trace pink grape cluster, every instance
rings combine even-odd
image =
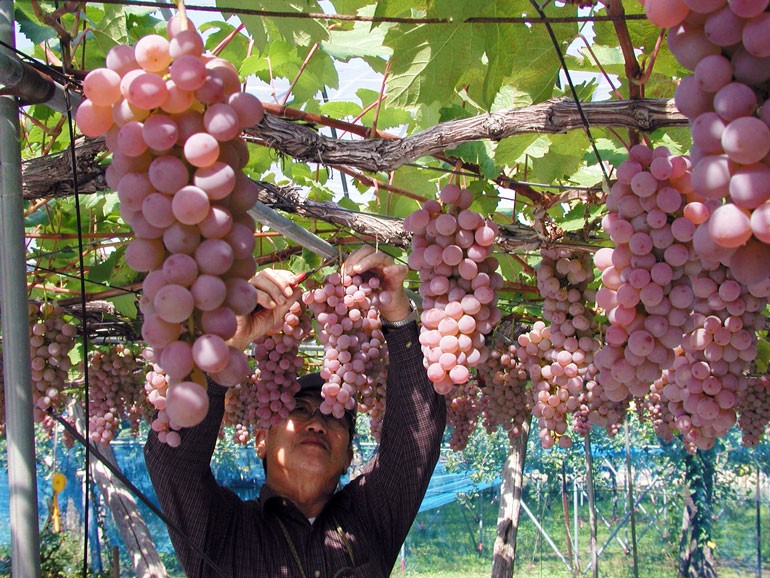
[[[59,413],[64,409],[65,399],[64,390],[67,385],[68,373],[72,365],[68,354],[73,347],[77,328],[63,318],[64,312],[60,306],[50,303],[32,304],[28,307],[31,321],[30,336],[31,376],[33,390],[32,396],[34,417],[36,422],[41,422],[48,431],[53,431],[54,421],[46,413],[49,408]]]
[[[380,374],[371,376],[367,376],[367,383],[359,390],[359,411],[368,415],[370,419],[370,432],[374,439],[380,441],[382,426],[386,405],[387,373],[387,367],[383,364],[379,364],[377,370]]]
[[[155,416],[151,423],[151,429],[157,432],[159,441],[173,447],[178,447],[181,442],[179,430],[183,427],[172,422],[166,411],[166,400],[168,392],[169,379],[162,367],[156,363],[157,358],[152,348],[145,348],[142,353],[145,360],[151,364],[151,369],[145,373],[144,389],[147,400],[156,411]]]
[[[140,420],[146,415],[146,399],[139,395],[143,382],[143,364],[137,360],[130,349],[124,345],[118,344],[109,348],[94,350],[89,357],[87,368],[90,388],[89,403],[89,431],[91,439],[96,442],[108,443],[117,435],[122,418],[130,421],[130,430],[133,435],[137,435]]]
[[[244,382],[229,388],[225,395],[225,410],[222,422],[222,427],[233,426],[233,441],[244,445],[248,444],[258,420],[257,411],[259,405],[257,384],[260,378],[260,372],[257,367]]]
[[[477,372],[480,392],[479,407],[482,417],[482,424],[486,431],[491,434],[500,426],[507,431],[510,440],[520,435],[522,424],[530,419],[532,406],[531,395],[527,387],[528,377],[525,367],[519,360],[516,346],[499,333],[495,333],[489,345],[490,354],[486,363],[478,367]]]
[[[593,268],[589,255],[565,249],[541,249],[542,259],[537,271],[538,290],[544,299],[543,318],[551,324],[546,328],[537,323],[530,333],[519,337],[521,360],[528,369],[532,383],[533,415],[538,418],[540,442],[543,447],[550,449],[557,441],[560,447],[570,447],[573,441],[567,431],[567,416],[579,409],[584,391],[584,379],[598,349],[597,328],[593,311],[585,305],[594,301],[595,295],[588,285],[593,279]]]
[[[661,377],[652,384],[648,396],[639,402],[639,407],[641,415],[640,421],[647,419],[651,422],[658,437],[668,443],[673,441],[677,428],[674,414],[670,411],[668,401],[663,392],[664,388],[675,381],[671,369],[667,369],[662,372]]]
[[[467,381],[466,383],[460,384],[447,395],[447,425],[452,428],[452,435],[449,442],[450,449],[454,451],[462,451],[466,447],[470,437],[477,426],[479,414],[479,400],[480,390],[474,381]]]
[[[770,17],[767,0],[651,0],[646,3],[648,17],[659,26],[669,28],[668,45],[679,63],[694,73],[682,80],[674,93],[677,107],[690,121],[693,142],[691,156],[693,162],[692,183],[697,196],[686,213],[698,227],[694,241],[696,250],[703,258],[721,262],[730,268],[735,279],[748,285],[768,277],[769,271],[763,265],[770,257],[770,124],[770,103],[767,99],[766,85],[770,77]]]
[[[286,418],[295,405],[294,396],[299,389],[297,377],[304,363],[303,358],[299,353],[299,344],[311,334],[311,312],[302,302],[296,302],[270,333],[257,339],[254,344],[254,356],[260,371],[256,384],[258,405],[257,410],[257,425],[261,428],[268,428],[279,423]]]
[[[764,375],[759,377],[753,376],[748,379],[747,389],[744,396],[740,401],[737,408],[738,414],[738,425],[742,432],[743,446],[748,447],[755,447],[762,439],[770,422],[770,376]]]
[[[322,388],[323,400],[320,411],[341,418],[346,410],[352,410],[357,407],[359,393],[376,387],[383,375],[383,368],[387,363],[387,350],[384,343],[378,307],[379,279],[373,276],[350,275],[343,272],[328,275],[321,286],[303,293],[303,301],[312,312],[318,323],[317,339],[324,345],[323,365],[320,374],[325,383]]]
[[[420,339],[428,375],[438,393],[447,394],[457,385],[467,383],[470,377],[470,369],[484,363],[488,356],[485,340],[502,317],[496,306],[498,289],[502,287],[503,279],[496,271],[499,263],[491,256],[492,246],[498,233],[498,226],[468,208],[474,199],[471,191],[449,183],[440,192],[440,201],[427,200],[422,207],[405,218],[404,228],[412,233],[412,250],[409,256],[409,267],[418,271],[421,283],[419,291],[423,298],[422,322]]]
[[[584,377],[584,388],[580,406],[573,415],[574,419],[573,427],[580,435],[587,435],[594,425],[604,428],[609,435],[613,436],[618,432],[630,405],[630,399],[626,398],[619,401],[614,401],[608,398],[604,390],[596,380],[598,370],[595,364],[590,364]]]
[[[768,300],[751,295],[745,286],[730,278],[727,267],[718,264],[693,277],[693,290],[697,298],[691,320],[692,326],[682,342],[681,352],[676,358],[672,370],[674,381],[663,388],[662,394],[668,401],[669,411],[673,414],[677,429],[682,433],[684,445],[690,450],[712,448],[715,439],[724,436],[736,421],[736,407],[745,394],[747,386],[746,372],[757,355],[756,330],[765,325],[762,312]]]
[[[614,248],[602,248],[594,255],[594,263],[601,272],[602,286],[596,294],[596,304],[606,312],[609,324],[605,334],[605,344],[594,359],[598,370],[596,381],[610,401],[619,402],[631,396],[642,398],[649,392],[650,386],[674,360],[674,348],[680,345],[694,300],[689,275],[698,271],[700,264],[691,247],[695,226],[682,215],[685,196],[689,191],[689,163],[685,157],[673,156],[664,146],[651,150],[642,144],[631,148],[629,158],[617,168],[617,180],[607,198],[608,213],[601,222],[614,244]]]
[[[260,102],[254,96],[241,92],[237,70],[227,61],[204,52],[203,39],[185,18],[174,18],[167,27],[169,40],[157,33],[143,37],[133,46],[116,45],[107,54],[105,67],[91,71],[82,84],[86,98],[77,111],[77,124],[86,136],[104,136],[113,158],[105,179],[118,193],[121,215],[136,234],[126,250],[126,263],[134,270],[148,273],[144,281],[141,308],[143,313],[142,336],[155,351],[159,364],[172,380],[166,409],[183,428],[194,425],[203,419],[206,393],[201,371],[210,374],[217,383],[232,386],[246,378],[249,367],[244,353],[225,344],[236,330],[236,316],[250,313],[256,304],[256,290],[248,283],[256,268],[253,251],[255,223],[247,212],[257,198],[256,186],[242,171],[248,160],[248,150],[239,135],[242,129],[259,123],[264,113]]]

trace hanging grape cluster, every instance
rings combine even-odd
[[[594,291],[587,287],[593,279],[593,270],[590,255],[565,249],[541,249],[541,262],[537,271],[538,290],[544,299],[543,316],[551,325],[536,322],[530,333],[519,336],[519,357],[528,370],[532,381],[533,415],[538,418],[540,443],[544,448],[551,448],[556,442],[561,447],[569,447],[573,442],[568,432],[568,416],[580,409],[587,373],[598,347],[597,328],[593,311],[585,305],[594,301]]]
[[[738,404],[737,411],[739,415],[738,424],[743,433],[743,444],[747,447],[753,447],[758,445],[767,430],[770,423],[770,376],[764,375],[762,376],[753,376],[748,379],[747,388],[744,396]]]
[[[77,110],[77,123],[86,136],[104,136],[113,159],[105,175],[109,185],[117,191],[122,216],[136,234],[126,250],[126,263],[134,270],[148,273],[143,285],[142,310],[142,337],[154,349],[157,363],[170,379],[165,410],[176,424],[187,427],[197,424],[206,415],[205,371],[219,384],[232,386],[242,381],[249,371],[245,354],[225,343],[236,332],[236,316],[250,313],[256,305],[256,291],[248,281],[256,270],[253,254],[255,223],[246,212],[257,199],[256,187],[243,172],[249,153],[239,136],[242,129],[259,123],[264,113],[261,104],[253,95],[241,92],[237,70],[227,61],[204,52],[203,39],[185,18],[176,17],[168,22],[168,38],[155,34],[143,37],[133,46],[117,45],[108,52],[105,67],[90,72],[82,84],[86,98]]]
[[[303,358],[299,354],[300,343],[309,337],[311,330],[311,311],[301,302],[295,302],[279,323],[278,322],[271,332],[257,339],[254,344],[254,355],[259,371],[256,387],[257,408],[256,413],[258,427],[266,429],[281,422],[294,407],[294,395],[300,388],[297,380],[298,372],[303,367]]]
[[[64,311],[60,306],[50,303],[30,304],[29,309],[31,323],[30,334],[31,377],[33,389],[32,397],[35,422],[41,422],[48,431],[52,431],[55,422],[46,412],[51,409],[61,414],[66,401],[64,391],[67,386],[68,374],[72,364],[68,354],[73,347],[76,330],[75,326],[64,319]]]
[[[763,265],[770,257],[770,168],[766,157],[770,151],[770,103],[767,99],[767,86],[770,76],[767,60],[770,55],[770,16],[766,11],[768,4],[763,0],[716,2],[709,0],[650,0],[645,5],[649,19],[659,27],[668,28],[668,46],[677,60],[694,74],[682,79],[674,94],[677,107],[690,121],[693,142],[691,157],[693,162],[692,185],[698,197],[687,214],[698,227],[694,241],[696,250],[702,258],[728,265],[735,280],[749,285],[763,281],[770,273]]]
[[[140,395],[144,378],[143,372],[144,364],[138,361],[131,350],[126,345],[118,344],[113,346],[94,350],[89,356],[87,367],[89,382],[89,431],[91,439],[96,442],[107,443],[114,439],[124,418],[129,420],[129,429],[132,435],[137,435],[140,421],[147,416],[149,405],[144,395]]]
[[[674,361],[674,348],[679,346],[695,300],[689,276],[700,269],[700,261],[691,249],[695,226],[682,215],[685,196],[689,191],[689,163],[685,157],[673,156],[664,146],[653,150],[639,144],[630,150],[629,158],[618,167],[616,180],[607,199],[608,213],[601,222],[614,244],[613,248],[601,248],[594,257],[595,266],[601,271],[602,286],[596,295],[596,304],[606,312],[609,324],[605,334],[605,344],[596,356],[597,375],[595,381],[602,390],[601,395],[613,402],[620,402],[632,396],[642,398],[649,392],[650,386]]]
[[[322,388],[323,400],[320,410],[341,419],[345,411],[356,409],[360,395],[363,391],[368,396],[386,381],[387,349],[384,344],[378,307],[379,280],[376,276],[347,274],[344,270],[327,276],[321,286],[306,292],[303,296],[303,301],[312,312],[318,324],[317,338],[324,346],[323,365],[320,374],[325,383]]]
[[[463,384],[459,384],[447,395],[447,425],[452,428],[452,434],[448,444],[453,451],[462,451],[466,447],[470,437],[476,427],[480,412],[480,389],[473,379]]]
[[[222,423],[223,429],[229,426],[233,428],[233,441],[245,446],[252,439],[252,435],[258,421],[257,412],[259,405],[259,401],[257,383],[260,378],[260,371],[257,367],[245,381],[227,389],[225,396],[225,408]]]
[[[412,233],[412,250],[409,256],[409,267],[418,271],[421,283],[419,291],[423,298],[422,322],[420,339],[428,375],[438,393],[447,395],[454,386],[467,383],[470,378],[470,369],[484,363],[488,356],[485,340],[502,316],[496,306],[498,289],[502,288],[502,278],[496,271],[499,263],[491,256],[492,246],[498,233],[497,225],[469,209],[474,196],[469,189],[460,189],[456,184],[447,184],[440,192],[440,202],[431,199],[404,220],[404,228]]]
[[[477,372],[480,390],[479,407],[482,417],[482,425],[489,434],[493,433],[499,426],[506,430],[510,439],[519,436],[522,432],[522,424],[530,420],[532,404],[531,393],[527,386],[528,378],[525,366],[519,359],[516,345],[512,343],[500,332],[495,332],[488,346],[490,353],[487,362],[478,367]]]

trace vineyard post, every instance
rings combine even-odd
[[[19,114],[18,104],[14,97],[0,95],[0,293],[2,316],[2,333],[4,338],[6,421],[12,553],[12,577],[35,578],[40,576],[40,559],[32,395],[31,384],[31,364],[29,346],[29,325],[26,286],[26,278]],[[0,39],[7,45],[14,46],[13,1],[0,0]]]
[[[755,458],[756,471],[755,492],[756,543],[756,551],[757,559],[756,578],[762,578],[762,554],[761,531],[761,470],[758,462]]]
[[[633,567],[633,574],[634,578],[638,578],[638,561],[636,537],[635,512],[635,505],[633,481],[633,473],[631,461],[630,442],[629,425],[626,419],[624,423],[625,439],[625,457],[627,488],[627,496],[629,512],[629,520],[631,536],[631,540]]]
[[[586,476],[586,489],[588,498],[589,514],[591,565],[593,578],[598,578],[598,566],[597,531],[597,522],[595,498],[595,491],[593,473],[593,460],[591,447],[590,430],[585,437],[585,454]]]
[[[513,576],[516,551],[517,532],[519,524],[522,501],[521,497],[523,477],[523,471],[526,458],[526,449],[530,427],[529,421],[525,420],[522,424],[520,435],[511,440],[509,455],[504,466],[503,479],[500,490],[500,501],[497,526],[497,533],[494,548],[491,578],[509,578]]]

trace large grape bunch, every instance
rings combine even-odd
[[[747,392],[747,371],[757,356],[756,331],[764,325],[763,310],[767,304],[767,298],[753,296],[745,286],[732,279],[725,265],[718,264],[706,269],[693,278],[693,289],[696,297],[690,331],[684,336],[680,353],[672,367],[673,382],[662,388],[661,394],[668,402],[668,408],[688,450],[708,449],[736,423],[736,408]]]
[[[480,412],[479,403],[480,389],[473,379],[463,384],[459,384],[447,395],[447,425],[452,428],[452,434],[448,444],[453,451],[462,451],[466,447],[471,436],[477,425]]]
[[[361,392],[368,394],[385,382],[385,367],[387,363],[387,354],[378,307],[379,280],[376,276],[347,274],[344,269],[340,272],[334,272],[327,276],[321,286],[307,291],[303,294],[303,301],[312,312],[318,324],[317,340],[324,345],[324,354],[321,376],[325,383],[322,387],[323,400],[320,411],[341,418],[345,411],[356,409]]]
[[[537,271],[538,290],[544,299],[543,316],[550,324],[536,323],[531,332],[519,337],[519,356],[529,373],[532,384],[533,415],[538,418],[539,436],[542,447],[549,448],[558,443],[562,447],[569,447],[573,441],[568,433],[568,416],[580,408],[583,395],[586,375],[598,349],[597,326],[593,311],[585,304],[594,302],[595,294],[587,285],[593,280],[593,269],[590,256],[586,253],[574,252],[568,249],[541,249],[542,259]]]
[[[502,287],[503,279],[497,272],[497,260],[491,256],[492,246],[498,232],[497,226],[469,208],[473,200],[472,192],[449,183],[440,192],[440,202],[431,199],[404,220],[404,228],[412,233],[412,250],[409,256],[409,267],[418,271],[421,283],[419,291],[423,298],[422,322],[420,339],[428,375],[438,393],[447,395],[455,385],[467,383],[470,378],[470,369],[481,365],[488,356],[485,340],[501,317],[497,306],[497,290]]]
[[[617,180],[607,198],[608,213],[601,222],[614,244],[614,248],[601,248],[594,256],[595,265],[601,272],[602,287],[596,293],[596,304],[606,312],[609,324],[605,334],[605,344],[595,357],[598,373],[595,380],[605,397],[612,402],[621,402],[630,397],[642,398],[649,392],[650,386],[674,362],[674,349],[680,345],[694,300],[689,274],[697,273],[701,265],[691,248],[695,225],[683,215],[684,198],[689,192],[689,163],[685,157],[673,156],[664,146],[651,150],[642,144],[632,147],[628,159],[617,168]]]
[[[490,353],[487,362],[478,367],[477,372],[480,392],[479,407],[482,417],[482,425],[491,435],[500,425],[508,434],[510,440],[522,434],[522,424],[530,420],[532,409],[531,392],[527,386],[528,378],[526,369],[519,359],[516,345],[510,342],[499,330],[490,338],[489,349]]]
[[[149,405],[144,395],[140,395],[144,379],[144,363],[140,363],[128,347],[120,344],[105,348],[96,349],[90,354],[87,367],[89,382],[89,431],[91,439],[96,442],[108,443],[118,434],[122,419],[129,419],[131,434],[136,436],[141,419],[146,416]]]
[[[695,248],[704,259],[720,262],[729,267],[735,279],[749,285],[766,279],[770,272],[764,265],[770,257],[770,169],[767,156],[770,151],[770,104],[767,99],[766,85],[770,78],[770,17],[767,0],[648,0],[645,5],[649,19],[658,26],[668,29],[668,44],[676,59],[694,74],[682,79],[674,94],[677,107],[690,121],[693,144],[690,154],[693,162],[692,184],[698,196],[688,214],[699,227],[695,237]]]
[[[245,381],[227,389],[225,396],[225,409],[222,422],[222,430],[230,425],[233,429],[233,442],[245,445],[252,439],[253,432],[257,427],[257,412],[259,404],[257,384],[260,378],[260,368],[255,368]]]
[[[311,311],[301,302],[295,302],[283,318],[270,333],[257,339],[254,344],[254,356],[259,368],[259,377],[256,383],[257,413],[257,427],[266,429],[281,422],[295,406],[294,396],[299,389],[298,374],[305,360],[299,353],[300,344],[311,334]]]
[[[91,71],[82,84],[86,98],[77,110],[77,125],[86,136],[104,135],[113,160],[106,172],[107,183],[118,192],[121,215],[136,234],[125,251],[127,265],[138,272],[146,272],[141,308],[143,314],[142,337],[152,348],[170,383],[165,411],[183,428],[197,424],[206,414],[205,372],[218,383],[231,386],[243,380],[249,372],[245,353],[225,343],[236,331],[236,316],[251,313],[256,303],[256,290],[248,281],[257,269],[253,255],[255,221],[246,213],[256,200],[256,186],[241,171],[249,159],[246,146],[239,136],[242,129],[259,123],[264,113],[260,101],[241,90],[237,70],[225,60],[204,52],[203,39],[185,18],[176,17],[168,23],[168,39],[155,33],[142,38],[133,46],[116,45],[107,54],[105,67]]]
[[[76,330],[75,326],[64,319],[64,311],[60,306],[50,303],[30,304],[29,309],[31,323],[30,330],[30,347],[33,412],[35,421],[42,423],[48,431],[52,431],[55,423],[47,413],[50,408],[58,413],[63,410],[66,402],[64,391],[67,386],[68,374],[72,364],[68,354],[73,347]]]
[[[748,379],[747,389],[744,396],[738,404],[738,425],[742,432],[743,445],[747,447],[754,447],[761,441],[770,423],[770,376],[765,375],[761,376],[753,376]]]

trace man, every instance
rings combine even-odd
[[[423,367],[417,327],[403,285],[408,268],[394,264],[387,255],[364,246],[345,261],[345,269],[356,274],[368,271],[378,276],[383,290],[390,291],[394,298],[379,308],[390,356],[386,410],[379,449],[360,475],[337,492],[338,481],[351,463],[351,415],[339,419],[321,414],[318,386],[304,383],[297,408],[284,422],[257,433],[257,452],[266,465],[266,484],[262,486],[258,500],[244,501],[216,483],[209,467],[224,409],[225,387],[209,384],[210,411],[200,425],[182,431],[178,449],[160,443],[152,431],[144,448],[147,465],[162,508],[181,533],[170,531],[176,552],[188,576],[339,578],[346,577],[375,578],[388,576],[421,503],[438,457],[445,421],[445,398],[435,393]],[[294,277],[286,271],[264,270],[253,279],[263,310],[241,321],[233,344],[242,348],[274,326],[301,292],[292,286]],[[202,550],[218,570],[195,550]]]

